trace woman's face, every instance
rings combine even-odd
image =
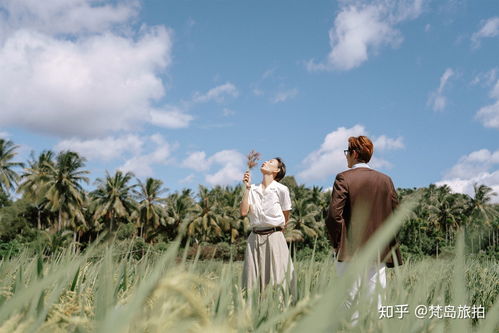
[[[277,160],[275,159],[271,159],[262,163],[261,169],[260,169],[263,174],[277,174],[279,171],[279,164]]]

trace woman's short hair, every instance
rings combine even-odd
[[[367,164],[370,160],[374,150],[374,147],[372,142],[368,137],[364,136],[359,136],[357,137],[349,137],[348,142],[348,149],[351,151],[356,151],[358,154],[358,160]]]
[[[279,170],[277,174],[274,179],[274,180],[278,182],[283,179],[286,173],[286,168],[285,164],[281,158],[279,157],[275,157],[274,159],[278,161],[278,166]]]

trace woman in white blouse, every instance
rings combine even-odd
[[[295,287],[295,277],[293,265],[283,231],[286,226],[291,208],[291,202],[288,188],[279,182],[285,175],[286,170],[285,165],[280,158],[275,158],[263,163],[260,169],[263,176],[261,184],[257,185],[252,184],[249,172],[244,173],[243,180],[246,187],[240,206],[240,212],[243,217],[249,214],[250,223],[252,230],[247,243],[243,273],[243,285],[248,291],[258,286],[261,292],[267,285],[284,284],[289,285],[293,295]]]

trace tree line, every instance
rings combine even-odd
[[[30,160],[25,163],[16,161],[18,146],[9,140],[0,139],[0,249],[6,249],[11,243],[25,244],[43,236],[53,242],[58,239],[68,239],[83,246],[95,240],[103,231],[110,235],[125,227],[130,231],[130,235],[143,239],[147,243],[167,243],[176,238],[180,232],[196,243],[227,244],[243,244],[250,228],[248,218],[239,216],[239,205],[243,192],[242,186],[217,186],[210,188],[200,185],[197,193],[189,189],[169,193],[162,181],[154,178],[138,179],[130,172],[115,171],[114,175],[107,172],[103,178],[97,178],[91,191],[85,190],[85,185],[89,186],[89,171],[85,169],[86,158],[73,151],[54,152],[49,149],[36,155],[32,152]],[[474,184],[474,196],[452,192],[447,185],[397,190],[401,201],[416,191],[422,192],[421,200],[398,234],[398,239],[404,252],[416,255],[438,255],[453,247],[457,230],[466,229],[468,244],[472,251],[497,257],[499,252],[499,205],[491,203],[494,193],[489,186]],[[285,234],[286,240],[291,243],[296,251],[310,252],[312,248],[328,254],[329,248],[324,222],[332,193],[317,186],[309,187],[298,184],[292,176],[287,176],[281,181],[290,188],[293,209]]]

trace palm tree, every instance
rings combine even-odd
[[[436,188],[432,188],[428,203],[426,207],[428,215],[428,220],[434,229],[438,231],[443,227],[445,228],[445,239],[447,243],[449,239],[449,230],[455,230],[460,226],[464,203],[459,195],[451,193],[451,189],[447,184]]]
[[[127,171],[124,175],[122,171],[116,171],[115,176],[110,176],[106,170],[106,178],[104,179],[99,178],[96,180],[97,188],[91,195],[93,199],[93,204],[95,207],[94,219],[96,222],[102,217],[109,222],[109,231],[113,230],[114,221],[118,218],[129,218],[136,206],[131,194],[136,185],[129,185],[129,183],[133,177],[133,173]]]
[[[490,240],[490,232],[492,228],[494,238],[495,240],[495,232],[496,228],[493,228],[494,222],[498,218],[497,211],[491,203],[492,197],[497,195],[492,188],[485,185],[479,185],[476,183],[473,184],[474,192],[474,196],[470,199],[467,211],[469,224],[475,228],[478,226],[483,225],[487,227],[488,231],[488,239]],[[478,234],[479,249],[482,249],[482,235],[483,229],[481,229]]]
[[[312,201],[312,197],[293,198],[293,210],[288,223],[285,234],[287,241],[311,241],[311,244],[321,233],[321,227],[316,220],[321,219],[321,209]]]
[[[222,237],[222,232],[220,216],[216,211],[216,205],[217,203],[211,192],[205,187],[201,185],[199,191],[198,195],[200,199],[198,203],[191,209],[194,217],[188,226],[187,235],[193,237],[200,236],[202,241],[208,241],[213,234],[217,237]]]
[[[137,219],[140,229],[140,236],[147,240],[147,234],[148,228],[153,227],[157,229],[160,225],[165,223],[166,211],[165,207],[166,199],[159,196],[167,191],[167,189],[162,188],[163,182],[160,180],[151,178],[147,178],[144,184],[138,179],[138,186],[139,190],[133,190],[138,203],[137,210],[133,211],[132,217]]]
[[[32,154],[32,158],[29,162],[29,167],[24,169],[24,171],[20,178],[21,182],[18,188],[18,192],[23,194],[33,203],[33,207],[37,210],[37,225],[39,230],[42,230],[41,219],[41,215],[43,210],[47,205],[46,195],[48,176],[50,168],[49,165],[53,167],[54,165],[54,153],[49,150],[44,151],[36,158]]]
[[[31,198],[35,198],[40,196],[44,196],[43,190],[48,178],[48,174],[50,169],[49,165],[53,167],[54,165],[54,152],[49,150],[45,150],[36,158],[34,157],[32,152],[31,161],[29,161],[29,167],[25,168],[23,173],[20,178],[21,178],[21,183],[18,189],[18,192],[22,192],[26,195]]]
[[[61,230],[69,220],[75,219],[79,222],[85,224],[85,220],[83,212],[83,208],[85,200],[85,192],[82,186],[82,182],[88,183],[88,179],[85,175],[90,172],[84,169],[86,159],[74,152],[68,151],[64,151],[57,155],[55,163],[44,163],[43,168],[46,168],[46,181],[43,186],[47,203],[47,207],[52,211],[58,213],[58,220],[57,231]]]
[[[7,194],[16,186],[19,179],[19,176],[13,169],[17,167],[23,167],[23,163],[19,162],[13,162],[12,160],[17,154],[16,150],[19,147],[9,140],[0,139],[0,190]]]
[[[167,237],[171,240],[175,238],[179,232],[179,228],[183,225],[183,223],[190,219],[190,215],[192,211],[195,204],[194,200],[191,196],[191,189],[184,189],[180,194],[177,192],[172,194],[167,198],[166,217],[166,233]]]
[[[240,235],[249,229],[249,218],[246,216],[241,218],[240,211],[240,203],[242,199],[242,186],[231,187],[219,188],[219,195],[217,199],[218,204],[216,207],[217,214],[220,216],[219,221],[222,228],[228,234],[229,242],[234,243]]]
[[[490,222],[495,212],[494,208],[491,204],[492,197],[497,195],[492,188],[485,185],[479,185],[477,183],[473,184],[474,192],[474,197],[470,201],[468,209],[469,215],[470,216],[476,219],[483,219],[486,224],[490,224]]]

